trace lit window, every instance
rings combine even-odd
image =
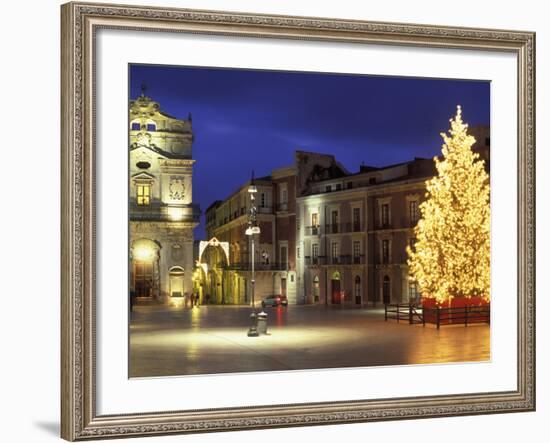
[[[137,204],[140,205],[149,205],[150,203],[151,191],[151,185],[149,184],[138,184],[136,185],[137,189]]]
[[[311,215],[312,221],[311,223],[314,227],[319,225],[319,220],[318,213],[312,213]]]

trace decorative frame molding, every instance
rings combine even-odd
[[[82,3],[62,5],[61,71],[62,83],[61,138],[62,142],[61,275],[62,296],[61,305],[61,436],[70,441],[87,439],[280,427],[526,411],[535,410],[535,34],[531,32],[372,22],[335,19],[295,17],[149,7]],[[94,38],[96,30],[100,28],[310,40],[405,45],[435,48],[460,48],[513,52],[518,59],[518,381],[516,391],[375,400],[348,401],[183,411],[160,411],[155,413],[97,416],[95,404],[95,220],[94,119],[95,115]]]

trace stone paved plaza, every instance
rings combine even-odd
[[[383,309],[359,309],[317,306],[294,306],[265,309],[268,315],[268,334],[253,338],[247,336],[250,308],[243,306],[203,306],[185,310],[182,306],[138,305],[131,314],[130,335],[130,377],[137,377],[322,368],[484,361],[490,360],[490,329],[489,325],[446,326],[438,330],[432,325],[411,325],[407,323],[385,322]]]

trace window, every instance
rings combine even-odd
[[[281,202],[283,203],[287,203],[288,199],[288,193],[285,185],[282,190],[281,195]]]
[[[337,192],[339,190],[341,190],[341,184],[336,184],[336,188]]]
[[[360,241],[354,241],[353,244],[353,263],[355,264],[359,264],[360,262],[360,254],[361,250],[360,245]]]
[[[312,213],[311,216],[311,227],[312,231],[311,234],[314,235],[318,235],[319,219],[318,213]]]
[[[151,191],[151,186],[148,182],[147,184],[138,184],[136,185],[137,189],[137,204],[140,205],[149,205],[150,203]]]
[[[327,185],[325,188],[326,192],[331,192],[332,188],[331,189],[331,185]]]
[[[260,198],[260,207],[265,208],[266,206],[266,193],[264,192],[262,192]]]
[[[331,214],[331,229],[332,233],[337,233],[338,231],[338,211],[332,211]]]
[[[156,124],[152,123],[147,123],[147,132],[152,132],[156,131]]]
[[[388,264],[390,259],[389,254],[389,246],[390,242],[388,239],[384,239],[383,241],[382,239],[382,263],[387,264]]]
[[[312,262],[313,264],[317,264],[318,262],[318,244],[312,244]]]
[[[311,223],[314,227],[319,225],[319,220],[318,213],[312,213],[311,216]]]
[[[353,231],[355,232],[360,231],[360,208],[356,207],[357,208],[353,208]]]
[[[418,201],[416,200],[411,200],[409,203],[409,216],[411,223],[411,224],[415,224],[418,222],[419,218],[419,212]]]
[[[300,258],[300,247],[297,247],[296,250],[296,254],[297,258]]]
[[[133,131],[137,131],[141,130],[141,126],[139,122],[135,122],[131,123],[131,130]]]
[[[381,219],[382,227],[389,227],[390,223],[389,208],[389,204],[386,203],[381,205]]]
[[[285,246],[281,246],[280,249],[280,262],[283,269],[286,269],[287,267],[287,247]]]
[[[338,244],[337,242],[333,242],[331,245],[331,253],[332,263],[338,263]]]

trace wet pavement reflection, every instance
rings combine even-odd
[[[490,329],[489,325],[447,326],[438,330],[434,327],[384,321],[383,310],[346,308],[335,306],[297,306],[266,308],[268,315],[268,335],[252,338],[247,336],[249,324],[250,306],[203,306],[185,309],[177,304],[170,306],[137,304],[131,314],[130,329],[130,377],[138,377],[302,369],[487,361],[490,357]]]

